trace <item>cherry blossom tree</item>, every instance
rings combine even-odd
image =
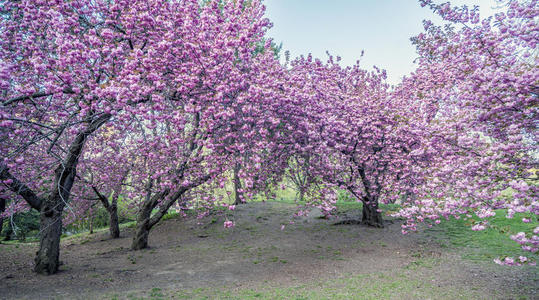
[[[127,141],[129,135],[118,132],[111,126],[103,128],[101,133],[92,137],[88,142],[88,147],[93,150],[85,153],[80,162],[80,166],[79,179],[74,186],[72,192],[74,200],[69,213],[64,218],[66,224],[75,221],[79,218],[92,210],[97,203],[101,203],[109,215],[109,230],[111,238],[119,238],[120,234],[118,214],[118,201],[122,195],[124,204],[129,205],[133,203],[129,199],[123,196],[129,187],[129,176],[133,169],[135,164],[130,155],[134,150],[133,145]]]
[[[237,93],[246,87],[242,69],[248,68],[252,53],[269,22],[264,18],[261,3],[241,1],[224,4],[214,0],[202,7],[197,1],[142,1],[118,2],[81,0],[68,2],[58,1],[2,1],[1,37],[2,61],[0,75],[2,89],[1,126],[2,154],[1,177],[3,184],[33,208],[41,211],[41,240],[35,270],[40,273],[56,273],[59,263],[59,240],[62,228],[62,212],[69,203],[71,189],[77,177],[77,167],[88,139],[105,123],[130,134],[131,142],[142,140],[137,151],[148,156],[145,181],[147,186],[160,189],[149,200],[151,209],[168,194],[173,203],[187,190],[215,176],[224,164],[217,156],[208,155],[207,151],[224,153],[228,151],[205,134],[210,130],[223,139],[227,138],[220,124],[234,116],[226,106]],[[193,173],[185,175],[192,162],[198,167],[204,161],[204,167]],[[169,190],[172,182],[181,186],[177,191]],[[142,174],[132,174],[133,179],[141,182]],[[159,219],[167,210],[162,208],[154,219]],[[169,178],[160,178],[168,172],[175,173]],[[166,201],[162,207],[168,207],[172,204]],[[177,130],[178,136],[173,135],[171,129]],[[145,217],[139,217],[144,222],[150,221]]]
[[[538,106],[537,89],[539,74],[537,68],[536,36],[539,28],[536,21],[539,11],[536,1],[507,1],[504,10],[489,18],[481,19],[477,7],[453,7],[448,3],[439,5],[429,1],[419,1],[428,6],[450,23],[444,27],[425,21],[425,32],[412,39],[419,49],[418,69],[402,83],[402,88],[412,92],[411,96],[420,98],[431,115],[429,134],[429,147],[436,150],[436,159],[428,169],[423,170],[426,181],[421,187],[421,199],[406,203],[400,214],[408,219],[405,230],[415,230],[417,222],[440,223],[439,217],[476,215],[480,220],[473,225],[472,230],[482,230],[488,227],[488,218],[494,215],[494,209],[505,208],[509,218],[516,212],[529,214],[521,221],[537,223],[538,189],[536,171],[539,165],[537,158],[537,112]],[[516,234],[511,237],[521,244],[524,251],[538,252],[539,240],[536,230]],[[523,255],[520,259],[508,258],[497,261],[508,264],[521,264],[531,262]],[[509,197],[502,192],[511,192]]]
[[[146,9],[151,7],[160,8],[162,3],[141,1],[129,3],[120,2],[113,4],[107,1],[3,1],[0,28],[2,54],[1,58],[0,83],[2,87],[1,126],[2,153],[1,178],[4,184],[31,207],[41,212],[40,247],[36,257],[35,271],[39,273],[56,273],[59,265],[59,243],[62,227],[62,212],[69,202],[71,189],[76,179],[78,163],[89,137],[107,122],[117,117],[117,113],[127,106],[135,107],[138,102],[148,101],[149,92],[142,89],[144,85],[136,83],[146,80],[130,72],[139,62],[135,57],[150,39],[150,34],[145,30],[151,18]]]
[[[224,186],[232,169],[237,205],[260,191],[269,192],[287,173],[298,185],[300,200],[308,192],[310,202],[329,214],[334,207],[336,189],[345,189],[363,204],[363,225],[384,226],[379,203],[402,202],[403,208],[397,215],[407,219],[402,232],[417,229],[417,223],[439,224],[441,217],[476,215],[481,221],[474,223],[473,230],[485,229],[495,209],[506,208],[510,217],[516,212],[530,215],[522,221],[536,223],[539,212],[537,174],[538,78],[536,41],[539,27],[536,21],[539,11],[536,0],[507,2],[507,9],[491,18],[479,19],[478,10],[419,0],[451,24],[444,27],[425,21],[425,32],[412,39],[419,51],[418,69],[392,90],[386,83],[384,70],[365,71],[358,64],[343,68],[331,55],[326,63],[303,57],[283,66],[275,56],[276,46],[263,36],[271,24],[265,17],[261,1],[182,0],[120,1],[92,0],[58,1],[21,1],[0,1],[0,148],[2,155],[0,163],[0,218],[30,208],[40,211],[40,245],[35,261],[35,272],[50,274],[58,272],[60,236],[63,222],[71,222],[85,215],[98,200],[109,212],[111,237],[119,237],[117,201],[122,194],[137,210],[137,224],[131,249],[147,248],[149,232],[173,206],[186,207],[197,201],[209,209],[217,200],[211,189]],[[512,238],[533,253],[539,249],[538,226],[533,231],[516,233]],[[499,263],[514,264],[530,263],[524,255],[520,259],[506,258]],[[224,227],[234,226],[228,219]],[[510,198],[501,194],[510,190]]]
[[[310,56],[293,62],[293,71],[298,79],[304,82],[300,86],[302,100],[311,111],[304,113],[309,121],[306,128],[307,136],[300,147],[309,157],[311,166],[308,173],[315,177],[312,181],[320,180],[328,186],[345,189],[363,204],[362,224],[383,227],[383,221],[379,206],[379,202],[388,203],[395,202],[402,194],[411,189],[414,158],[411,153],[421,142],[421,128],[413,122],[417,121],[413,113],[414,105],[409,99],[392,96],[385,81],[385,71],[376,69],[370,72],[360,68],[359,63],[351,67],[342,67],[331,55],[327,63],[323,63],[319,60],[313,60]],[[335,199],[334,194],[329,202],[320,197],[322,210],[332,210]]]
[[[136,144],[138,153],[131,154],[141,164],[132,175],[137,183],[136,189],[140,199],[136,230],[132,246],[135,251],[147,247],[149,231],[167,212],[171,206],[178,203],[183,207],[198,192],[197,188],[205,184],[225,181],[224,171],[234,166],[237,157],[241,157],[248,147],[264,147],[262,142],[255,143],[261,128],[271,129],[279,124],[263,114],[265,107],[273,105],[272,90],[272,72],[280,72],[280,66],[274,56],[269,39],[263,45],[265,51],[256,51],[260,46],[265,30],[270,23],[263,17],[264,9],[260,2],[225,2],[213,1],[201,7],[192,4],[190,13],[179,11],[169,14],[170,18],[184,22],[186,29],[170,28],[169,37],[161,43],[159,55],[150,67],[163,65],[163,93],[159,100],[144,104],[147,114],[139,121],[132,122],[126,130]],[[187,47],[189,55],[178,58],[178,43]],[[251,138],[250,145],[241,142]],[[131,119],[136,120],[136,116],[132,114]],[[206,32],[198,29],[207,28]]]

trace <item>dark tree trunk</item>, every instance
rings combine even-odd
[[[89,224],[89,234],[93,234],[93,214],[91,209],[90,208]]]
[[[172,194],[170,190],[167,189],[152,196],[151,191],[153,182],[149,181],[147,188],[145,199],[138,213],[136,230],[131,247],[132,250],[140,250],[148,247],[148,238],[151,228],[159,222],[164,215],[168,212],[169,208],[181,198],[183,194],[189,190],[202,184],[210,179],[211,175],[207,175],[189,185],[182,187],[177,191]],[[157,207],[158,204],[160,204],[158,211],[152,216],[151,214],[153,209]]]
[[[362,219],[362,224],[366,225],[380,228],[384,227],[382,214],[378,210],[378,201],[375,199],[373,199],[370,201],[363,200]]]
[[[144,249],[148,247],[148,240],[149,232],[151,228],[150,223],[150,219],[153,208],[150,201],[145,201],[138,214],[136,230],[134,236],[131,248],[133,250],[139,250]]]
[[[243,195],[241,191],[242,187],[241,185],[241,181],[239,176],[239,172],[241,168],[240,164],[236,164],[234,168],[234,184],[235,200],[234,204],[237,205],[241,204],[244,202],[242,201]]]
[[[109,230],[111,238],[120,238],[120,233],[118,217],[117,204],[118,197],[120,190],[115,190],[111,203],[110,204],[107,197],[100,193],[96,187],[92,187],[95,193],[109,214]]]
[[[171,206],[187,191],[190,187],[183,187],[172,195],[168,189],[151,197],[149,192],[148,192],[145,200],[138,214],[136,229],[131,248],[133,250],[140,250],[148,247],[148,238],[151,228],[158,223],[161,219],[168,211]],[[152,216],[151,215],[152,211],[157,205],[161,201],[158,211]]]
[[[1,234],[3,227],[3,222],[4,220],[1,214],[4,213],[6,204],[6,200],[4,198],[0,198],[0,234]]]
[[[94,132],[103,124],[111,118],[111,114],[103,114],[92,120],[84,131],[79,132],[69,147],[65,160],[61,162],[55,171],[55,176],[51,192],[48,197],[44,199],[37,196],[33,190],[13,176],[5,165],[0,164],[0,179],[4,180],[9,179],[12,181],[8,185],[10,190],[22,197],[31,207],[40,211],[40,247],[35,258],[35,265],[34,269],[37,273],[46,274],[52,274],[58,272],[59,262],[59,249],[62,226],[62,214],[64,206],[67,204],[76,173],[76,168],[84,145],[88,136]]]
[[[114,192],[110,205],[107,209],[109,213],[109,229],[111,238],[115,239],[120,237],[120,233],[118,215],[118,200],[120,195],[122,191],[122,187],[123,183],[126,179],[130,171],[128,168],[124,173]]]
[[[151,212],[158,202],[158,195],[154,195],[152,198],[151,192],[153,185],[153,180],[149,179],[146,188],[146,196],[141,208],[138,213],[136,224],[136,228],[131,247],[132,250],[139,250],[144,249],[148,247],[148,238],[149,232],[151,228],[150,223]]]
[[[59,262],[60,240],[62,228],[62,213],[64,204],[59,194],[56,193],[44,201],[41,211],[40,224],[40,246],[35,258],[35,264],[34,271],[40,274],[53,274],[57,272],[59,267]]]
[[[304,199],[304,197],[305,189],[302,187],[300,187],[299,192],[299,202],[302,203]]]
[[[40,228],[40,246],[35,258],[35,264],[34,271],[40,274],[53,274],[57,272],[60,264],[59,258],[60,246],[60,241],[62,230],[62,215],[64,207],[68,203],[71,189],[75,180],[78,161],[88,136],[96,130],[110,118],[110,114],[104,114],[92,121],[85,130],[79,133],[72,142],[70,146],[65,160],[59,165],[55,171],[55,178],[51,192],[48,198],[43,199],[40,208],[41,217]],[[31,205],[33,204],[27,200]]]
[[[110,205],[107,209],[109,213],[109,229],[111,238],[115,239],[120,237],[120,233],[118,215],[118,200],[121,193],[123,184],[129,175],[130,169],[126,169],[120,181],[114,190],[114,193],[112,197]]]
[[[119,238],[120,236],[119,222],[118,219],[117,205],[118,204],[114,203],[110,206],[109,211],[109,229],[111,237],[112,238]]]
[[[40,238],[40,247],[35,259],[35,272],[42,274],[53,274],[58,271],[59,263],[60,240],[62,228],[62,216],[63,210],[69,199],[69,195],[76,175],[76,167],[78,162],[78,158],[81,153],[83,145],[86,139],[86,135],[79,134],[70,148],[69,155],[66,161],[56,169],[54,183],[52,191],[48,198],[44,200],[41,207]]]

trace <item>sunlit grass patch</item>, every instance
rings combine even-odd
[[[537,218],[528,214],[517,214],[512,218],[506,218],[506,210],[496,210],[496,216],[489,219],[489,227],[481,231],[471,231],[472,222],[477,221],[477,218],[467,218],[461,217],[460,219],[450,218],[450,220],[443,220],[439,225],[426,229],[426,233],[431,236],[436,238],[447,246],[443,241],[447,241],[451,247],[467,248],[469,251],[463,252],[462,257],[468,259],[482,261],[491,261],[495,258],[502,256],[517,256],[522,255],[530,257],[536,260],[539,258],[537,254],[533,254],[522,250],[519,244],[510,239],[510,235],[523,231],[530,231],[537,226]],[[532,219],[531,223],[525,223],[521,220],[524,216]]]

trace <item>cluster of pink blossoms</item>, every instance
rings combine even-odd
[[[126,1],[84,0],[64,1],[0,1],[0,84],[1,92],[0,121],[0,195],[12,199],[2,217],[31,207],[42,212],[42,240],[35,270],[46,273],[57,272],[61,223],[87,219],[98,198],[114,220],[120,195],[138,219],[131,249],[147,248],[149,231],[173,207],[179,210],[201,207],[198,218],[206,217],[212,207],[226,199],[214,191],[224,188],[233,176],[240,202],[259,194],[272,199],[284,176],[295,179],[300,197],[329,217],[341,191],[363,204],[363,224],[384,227],[380,204],[399,203],[402,209],[393,215],[404,218],[403,233],[417,230],[422,223],[432,226],[452,217],[477,218],[471,230],[486,230],[497,209],[506,209],[508,218],[521,213],[523,222],[534,227],[539,213],[537,174],[539,60],[536,49],[539,33],[537,0],[507,2],[506,10],[491,18],[481,19],[476,8],[458,7],[421,0],[452,26],[439,26],[425,21],[425,31],[413,39],[418,51],[418,68],[394,88],[386,83],[386,71],[375,68],[369,72],[358,65],[341,67],[339,57],[330,56],[325,62],[310,55],[280,64],[270,40],[263,38],[270,24],[261,1],[134,0]],[[512,236],[526,251],[537,253],[538,227]],[[499,259],[505,264],[534,264],[530,257]],[[223,226],[230,229],[235,223],[227,219]],[[45,241],[54,241],[50,248]]]

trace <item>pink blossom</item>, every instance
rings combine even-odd
[[[224,222],[224,228],[231,228],[235,226],[235,223],[232,221],[227,220],[227,221]]]

